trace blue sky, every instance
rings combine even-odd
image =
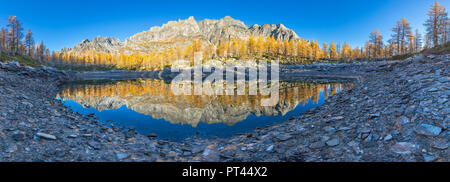
[[[301,37],[309,40],[314,39],[320,42],[341,41],[347,41],[353,46],[363,45],[371,31],[378,28],[384,37],[385,42],[391,35],[390,28],[399,20],[404,17],[410,21],[413,28],[424,32],[423,24],[426,18],[426,12],[435,0],[303,0],[289,1],[283,0],[271,1],[235,0],[221,1],[217,0],[201,1],[182,1],[174,0],[170,1],[132,0],[121,1],[117,0],[66,0],[0,0],[0,27],[6,26],[8,16],[15,15],[23,22],[23,26],[32,30],[37,41],[43,40],[51,50],[58,50],[64,47],[72,47],[84,39],[91,39],[99,35],[116,37],[122,40],[136,33],[147,30],[153,26],[159,26],[171,20],[185,19],[193,15],[196,20],[211,19],[217,19],[228,16],[244,21],[247,25],[260,24],[277,24],[281,23],[295,31]],[[450,0],[441,0],[439,1],[447,10],[450,6]]]

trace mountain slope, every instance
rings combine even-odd
[[[207,19],[200,21],[196,21],[192,16],[185,20],[171,21],[161,26],[150,27],[150,30],[138,33],[128,38],[123,42],[116,38],[104,37],[98,37],[90,41],[86,39],[73,48],[61,50],[64,54],[70,51],[76,55],[85,53],[91,51],[95,51],[105,53],[120,53],[131,54],[135,53],[144,54],[151,52],[160,51],[166,48],[173,48],[177,47],[184,48],[192,43],[193,40],[201,40],[204,45],[211,43],[216,45],[222,40],[227,40],[235,38],[246,39],[252,36],[256,37],[260,36],[263,37],[272,36],[277,39],[284,40],[298,39],[299,38],[295,32],[281,24],[277,25],[271,24],[247,26],[242,21],[234,19],[228,16],[219,20]]]

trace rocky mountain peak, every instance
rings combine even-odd
[[[293,30],[289,29],[282,24],[274,25],[276,24],[265,24],[261,26],[257,25],[254,25],[249,29],[252,35],[255,36],[262,36],[264,37],[269,36],[273,36],[275,39],[284,41],[285,40],[297,39],[299,38],[298,36]]]
[[[221,19],[223,20],[235,20],[233,18],[229,16],[225,16],[225,17]]]
[[[195,16],[191,16],[187,19],[185,20],[187,21],[196,21],[194,17]]]
[[[260,25],[256,24],[255,24],[250,28],[252,29],[256,29],[260,27]]]
[[[80,43],[85,44],[90,42],[90,40],[89,39],[85,39]]]
[[[118,51],[124,44],[123,42],[116,38],[98,36],[91,40],[87,39],[84,39],[83,41],[72,48],[68,49],[62,49],[61,52],[65,53],[69,51],[73,52],[76,55],[78,55],[94,50],[98,52],[107,53],[117,53]]]
[[[119,39],[108,37],[97,37],[90,41],[86,39],[72,49],[70,51],[80,54],[87,51],[93,50],[98,52],[113,53],[122,52],[126,54],[131,54],[135,53],[146,54],[151,52],[160,51],[166,48],[173,48],[177,46],[184,48],[192,43],[193,40],[201,40],[206,45],[210,43],[216,44],[221,40],[228,40],[232,38],[248,39],[251,35],[256,37],[261,36],[263,37],[272,36],[277,39],[284,40],[298,39],[297,34],[292,30],[287,28],[282,24],[265,24],[261,26],[256,24],[249,28],[243,21],[227,16],[218,20],[212,19],[207,19],[200,21],[196,21],[194,17],[190,15],[187,19],[175,21],[170,21],[160,26],[155,26],[146,31],[138,33],[128,38],[123,43]]]

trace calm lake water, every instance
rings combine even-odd
[[[179,141],[189,137],[197,136],[201,138],[220,137],[229,137],[237,134],[251,131],[257,128],[288,120],[291,116],[298,116],[307,111],[324,103],[327,98],[344,89],[347,89],[355,85],[351,82],[299,82],[280,82],[279,100],[277,106],[267,107],[262,107],[260,102],[265,96],[255,95],[210,95],[174,95],[171,90],[171,85],[160,80],[144,79],[137,80],[115,81],[98,81],[76,82],[65,85],[56,97],[73,110],[84,115],[93,113],[104,123],[112,123],[127,127],[134,127],[137,132],[146,135],[152,133],[156,134],[158,138]]]

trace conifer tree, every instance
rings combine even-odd
[[[10,16],[8,20],[8,23],[7,27],[9,27],[9,40],[10,50],[12,55],[16,55],[17,52],[20,44],[20,41],[23,37],[23,32],[22,34],[23,29],[21,23],[16,17],[17,16]]]
[[[434,47],[435,46],[436,46],[440,44],[440,43],[444,43],[449,40],[441,41],[442,37],[446,37],[448,33],[448,16],[446,11],[444,7],[439,4],[437,0],[429,10],[427,14],[428,18],[425,23],[426,28],[427,32],[426,34],[431,41]]]
[[[34,44],[34,40],[32,36],[32,33],[30,29],[29,28],[25,37],[24,44],[24,45],[27,49],[27,52],[28,56],[31,56],[31,48]]]
[[[336,50],[336,46],[334,42],[332,41],[330,45],[329,52],[330,58],[332,59],[336,59],[337,57]]]

